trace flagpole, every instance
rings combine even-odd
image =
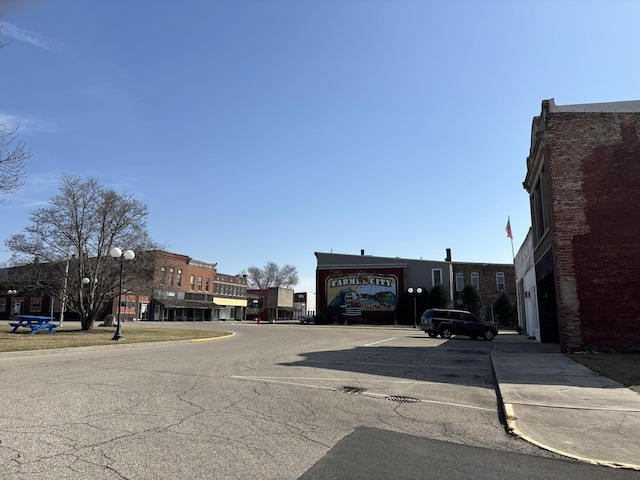
[[[509,237],[511,241],[512,255],[513,263],[515,266],[515,256],[513,242],[513,237],[511,228],[510,223],[510,218],[508,215],[508,224],[507,222],[508,230],[508,237]]]
[[[511,238],[511,244],[512,252],[513,262],[515,266],[515,256],[513,242],[513,238]]]

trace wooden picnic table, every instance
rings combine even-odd
[[[19,327],[30,328],[32,336],[40,330],[49,330],[50,334],[55,334],[55,328],[60,325],[52,323],[50,317],[38,316],[22,315],[18,317],[19,322],[11,322],[8,324],[14,327],[10,333],[16,333]]]

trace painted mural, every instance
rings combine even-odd
[[[371,272],[359,272],[357,273],[345,273],[338,276],[330,276],[326,278],[325,289],[327,306],[329,310],[350,317],[359,317],[362,313],[373,312],[390,312],[395,311],[397,304],[398,280],[395,275],[388,275]]]

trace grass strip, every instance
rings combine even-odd
[[[41,331],[32,336],[29,329],[21,328],[15,333],[10,333],[12,327],[3,324],[0,328],[0,352],[11,352],[31,350],[41,350],[74,347],[139,343],[184,340],[210,338],[228,336],[230,332],[215,330],[184,329],[155,327],[139,327],[123,329],[124,339],[119,341],[112,340],[116,329],[109,327],[96,327],[90,331],[84,331],[75,326],[65,326],[56,329],[56,333],[52,335],[47,331]]]

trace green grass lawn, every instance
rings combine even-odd
[[[104,345],[113,345],[121,343],[138,343],[213,338],[228,336],[231,332],[212,330],[183,329],[156,327],[147,327],[123,328],[122,332],[124,340],[116,341],[112,340],[116,329],[109,327],[96,327],[91,331],[82,331],[77,325],[65,326],[56,329],[56,333],[52,335],[47,331],[41,331],[32,336],[29,329],[21,328],[15,333],[10,333],[12,326],[6,325],[0,325],[0,352],[11,352],[29,350],[39,350],[72,347]]]

